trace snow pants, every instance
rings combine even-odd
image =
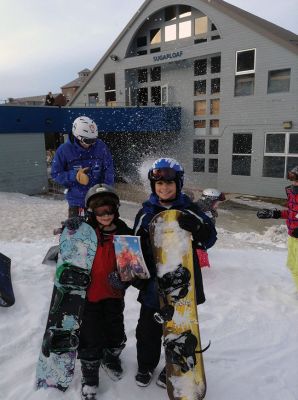
[[[288,238],[288,252],[287,265],[291,273],[297,289],[298,291],[298,239],[290,236]]]
[[[124,299],[105,299],[95,303],[90,302],[86,300],[80,332],[80,342],[78,352],[78,358],[92,361],[101,360],[104,349],[120,349],[120,353],[124,346],[127,339],[125,334],[124,323]]]
[[[139,318],[136,330],[137,348],[137,354],[138,368],[140,372],[152,371],[156,368],[158,364],[160,359],[162,338],[163,331],[162,330],[162,324],[157,323],[154,318],[154,314],[157,310],[147,307],[142,304]]]

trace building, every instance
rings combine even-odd
[[[78,89],[88,77],[91,71],[87,68],[86,68],[79,72],[78,73],[78,78],[62,86],[61,89],[62,93],[68,101],[69,101]],[[96,99],[93,99],[93,102],[96,103]]]
[[[69,103],[70,107],[93,106],[154,107],[158,108],[179,105],[182,113],[180,133],[161,132],[149,135],[145,132],[136,135],[122,134],[108,135],[104,138],[112,148],[116,164],[134,173],[136,165],[147,157],[164,155],[176,157],[185,167],[189,187],[217,187],[224,191],[276,197],[284,197],[287,170],[298,163],[298,39],[297,35],[221,0],[188,0],[173,4],[173,0],[146,0],[75,93]]]

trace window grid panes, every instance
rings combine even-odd
[[[205,154],[205,140],[203,139],[197,139],[199,140],[194,140],[193,145],[193,153],[196,154]]]
[[[250,73],[255,72],[255,49],[249,49],[247,50],[237,51],[236,54],[236,75],[241,74],[246,74]]]
[[[263,177],[282,178],[287,178],[287,172],[295,166],[298,165],[298,132],[292,133],[288,132],[284,133],[280,133],[267,133],[265,139],[264,153],[263,168]]]
[[[193,172],[205,172],[205,159],[203,158],[194,158],[193,161]]]
[[[290,90],[290,76],[291,70],[289,69],[282,69],[284,70],[279,70],[269,71],[268,74],[268,88],[267,92],[270,93],[274,93],[289,92]]]
[[[232,175],[251,176],[251,164],[252,142],[252,133],[233,133],[233,143],[232,166],[232,172],[231,170]]]

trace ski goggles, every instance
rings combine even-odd
[[[95,216],[99,217],[110,216],[115,214],[116,212],[117,211],[113,208],[108,208],[106,209],[97,211],[95,210],[93,211],[95,215]]]
[[[177,176],[177,172],[173,169],[169,168],[163,168],[161,169],[154,169],[150,170],[148,175],[149,179],[149,180],[158,181],[162,180],[165,181],[173,181],[175,180]]]
[[[80,142],[82,142],[84,144],[91,145],[96,143],[97,139],[98,138],[84,138],[86,137],[79,136],[78,138]]]
[[[298,174],[294,172],[290,171],[289,171],[287,175],[287,179],[291,181],[298,181]]]

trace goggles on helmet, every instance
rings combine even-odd
[[[169,168],[163,168],[161,169],[153,169],[149,171],[149,180],[156,181],[161,181],[159,180],[168,181],[174,181],[177,176],[177,172],[173,169]]]
[[[99,217],[115,215],[116,211],[115,207],[108,207],[110,206],[106,207],[101,210],[96,210],[96,209],[93,211],[95,215]]]
[[[287,175],[287,179],[291,181],[298,181],[298,174],[294,172],[290,171],[289,171]]]
[[[81,142],[85,144],[90,145],[95,144],[97,140],[97,138],[86,138],[84,137],[80,136],[79,135],[78,140]]]

